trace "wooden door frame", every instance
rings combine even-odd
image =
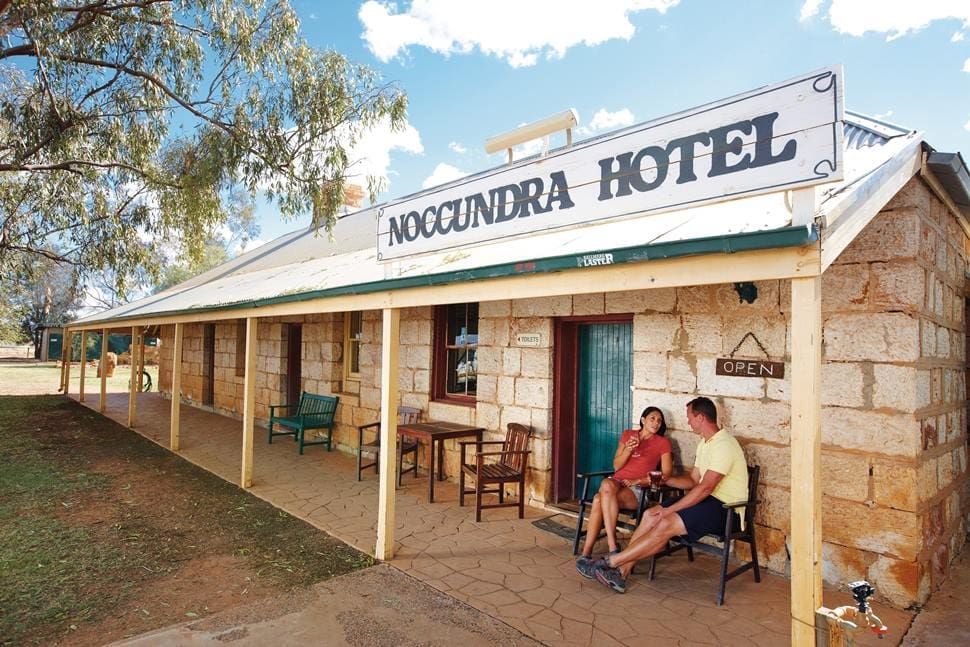
[[[287,323],[286,354],[286,380],[284,384],[285,392],[285,401],[292,404],[296,403],[302,391],[302,323]],[[299,340],[295,339],[294,332],[298,332]],[[293,367],[297,368],[296,375],[294,375]],[[296,399],[292,399],[295,394]]]
[[[574,487],[576,464],[577,425],[576,394],[578,382],[578,338],[579,326],[589,324],[632,323],[634,314],[629,313],[565,317],[554,319],[553,416],[552,497],[552,502],[557,503],[575,498]]]
[[[215,362],[216,325],[213,321],[212,323],[203,323],[202,345],[203,351],[203,387],[202,404],[208,406],[215,406],[214,400]]]

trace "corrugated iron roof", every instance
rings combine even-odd
[[[896,125],[857,113],[846,110],[845,112],[846,118],[844,122],[844,146],[846,150],[886,144],[891,139],[910,134],[912,131]]]
[[[99,323],[119,319],[218,309],[244,303],[253,305],[306,295],[318,295],[359,285],[387,284],[405,286],[401,281],[436,276],[453,276],[455,281],[485,268],[623,249],[667,246],[691,240],[738,237],[757,232],[781,231],[792,225],[791,208],[783,191],[678,210],[602,222],[572,229],[556,230],[382,263],[377,260],[377,206],[343,216],[337,221],[332,238],[306,230],[292,232],[195,278],[140,301],[84,318],[77,323]],[[819,215],[834,213],[859,196],[854,196],[864,179],[919,140],[920,134],[849,112],[844,122],[844,180],[814,187],[819,198]],[[469,181],[466,177],[451,184]]]

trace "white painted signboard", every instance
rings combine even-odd
[[[378,253],[382,261],[534,232],[579,225],[617,217],[673,210],[683,207],[841,180],[843,175],[842,146],[843,90],[841,66],[833,66],[807,75],[616,132],[540,158],[497,169],[462,182],[389,203],[380,210],[378,221]]]

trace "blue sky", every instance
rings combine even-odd
[[[710,0],[515,0],[417,0],[397,3],[293,0],[306,38],[313,46],[334,48],[356,62],[367,64],[404,89],[410,97],[409,130],[401,134],[376,133],[359,151],[366,171],[388,177],[387,199],[503,163],[504,155],[485,155],[484,139],[530,121],[574,107],[580,115],[579,138],[668,114],[834,64],[844,65],[846,108],[925,132],[926,140],[938,150],[970,152],[970,0],[808,0],[731,2]],[[302,221],[281,222],[272,205],[260,204],[263,242],[301,225]]]

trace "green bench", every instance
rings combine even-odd
[[[270,412],[268,441],[271,445],[274,436],[290,435],[294,436],[294,441],[299,442],[299,453],[303,455],[305,446],[325,444],[327,451],[331,451],[332,431],[335,413],[339,398],[335,396],[319,395],[303,391],[298,404],[270,405]],[[327,429],[327,438],[314,441],[305,441],[305,434],[306,430]],[[289,431],[274,431],[274,424]],[[290,415],[280,415],[286,413]]]

